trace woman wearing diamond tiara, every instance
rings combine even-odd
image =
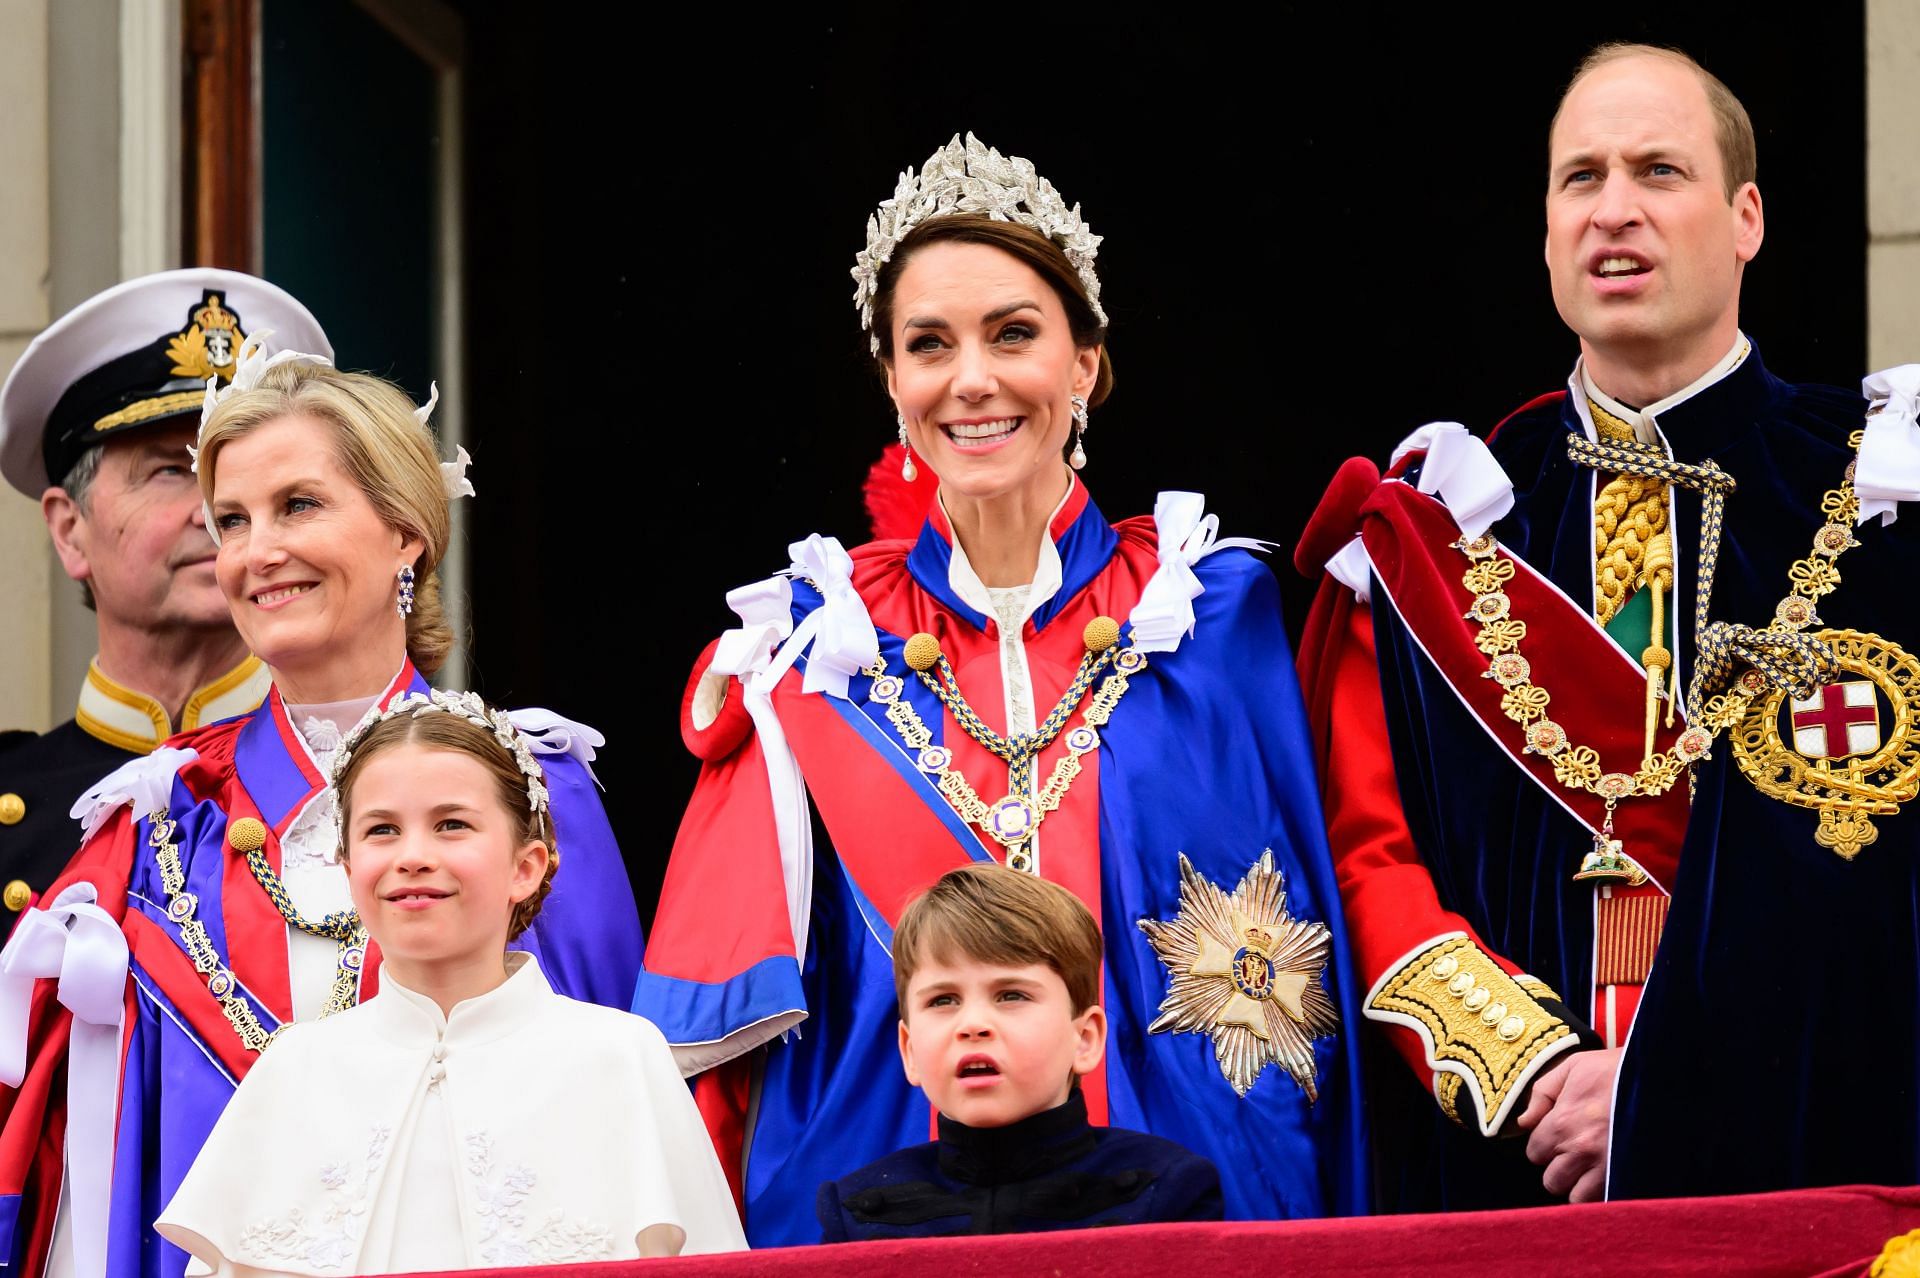
[[[147,1232],[240,1080],[283,1024],[325,1017],[376,991],[380,958],[353,908],[336,850],[328,767],[344,733],[370,711],[425,685],[452,643],[440,606],[436,568],[448,547],[450,498],[473,491],[460,464],[440,465],[427,415],[390,384],[287,351],[268,359],[250,341],[229,388],[209,391],[195,466],[217,547],[216,576],[244,640],[273,672],[273,689],[258,711],[184,735],[103,780],[75,806],[88,840],[10,946],[0,1043],[26,1054],[25,1077],[0,1130],[0,1193],[25,1191],[45,1210],[60,1200],[61,1148],[24,1137],[66,1123],[65,1165],[75,1272],[181,1273],[187,1256]],[[518,947],[535,953],[558,991],[584,1000],[624,1006],[639,965],[642,937],[629,885],[588,768],[599,734],[541,710],[518,715],[546,766],[556,814],[569,831],[567,878]],[[67,1065],[64,1089],[49,1083]]]
[[[659,1031],[638,1017],[556,996],[535,956],[505,950],[540,914],[569,831],[553,822],[546,772],[509,716],[470,693],[405,694],[347,738],[334,764],[340,846],[355,908],[384,955],[380,993],[340,1015],[291,1027],[242,1084],[156,1228],[213,1273],[363,1274],[624,1259],[745,1248],[732,1198],[696,1109]]]
[[[1203,1154],[1221,1168],[1229,1217],[1285,1217],[1365,1210],[1364,1161],[1355,1084],[1355,991],[1315,794],[1310,749],[1270,572],[1237,541],[1220,541],[1197,493],[1162,493],[1154,516],[1108,525],[1076,473],[1087,461],[1088,417],[1113,386],[1094,258],[1100,240],[1025,159],[1003,157],[969,137],[939,150],[870,219],[854,295],[910,452],[902,478],[938,491],[919,536],[854,548],[818,536],[792,544],[786,573],[727,596],[741,623],[702,654],[686,697],[682,734],[704,766],[672,855],[635,1008],[664,1029],[697,1089],[756,1246],[817,1238],[809,1206],[817,1185],[929,1134],[928,1106],[900,1077],[888,942],[900,908],[948,869],[989,858],[1068,886],[1103,923],[1111,1052],[1082,1086],[1093,1120],[1151,1132]]]

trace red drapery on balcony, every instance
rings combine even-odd
[[[796,1248],[665,1261],[483,1271],[518,1278],[544,1273],[576,1278],[643,1272],[663,1278],[868,1278],[1094,1274],[1102,1278],[1263,1278],[1298,1275],[1417,1274],[1424,1278],[1486,1278],[1582,1275],[1682,1276],[1739,1274],[1746,1278],[1862,1276],[1890,1239],[1920,1228],[1920,1188],[1845,1187],[1766,1195],[1648,1201],[1480,1213],[1201,1225],[1151,1225],[1109,1230]],[[1899,1274],[1920,1273],[1920,1247],[1913,1257]]]

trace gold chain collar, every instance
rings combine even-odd
[[[1517,571],[1491,534],[1451,543],[1473,563],[1461,581],[1477,597],[1465,617],[1480,624],[1475,644],[1490,660],[1484,675],[1502,686],[1501,712],[1523,726],[1526,753],[1540,754],[1551,762],[1560,785],[1592,793],[1606,802],[1604,823],[1573,879],[1606,883],[1644,884],[1648,877],[1613,835],[1613,814],[1618,803],[1630,797],[1663,795],[1698,761],[1707,757],[1718,733],[1743,721],[1753,700],[1769,688],[1768,680],[1752,668],[1741,673],[1726,692],[1706,701],[1699,715],[1665,752],[1648,752],[1635,772],[1606,772],[1594,748],[1572,744],[1564,728],[1546,716],[1552,696],[1532,681],[1530,663],[1517,650],[1528,629],[1525,621],[1511,615],[1511,600],[1503,588]],[[1776,608],[1774,621],[1762,633],[1789,634],[1819,621],[1812,602],[1835,589],[1841,581],[1836,559],[1857,544],[1848,522],[1859,510],[1851,483],[1857,462],[1849,463],[1842,485],[1824,495],[1820,508],[1828,521],[1814,535],[1812,553],[1789,566],[1790,592]],[[1849,442],[1857,451],[1865,433],[1855,432]]]
[[[1089,623],[1083,637],[1088,651],[1067,694],[1036,733],[1007,738],[992,732],[966,702],[936,639],[924,632],[911,636],[903,650],[903,660],[946,707],[955,721],[971,738],[1009,763],[1010,793],[990,805],[952,762],[952,751],[933,744],[932,731],[904,695],[905,681],[886,672],[883,658],[862,671],[873,679],[868,698],[884,706],[887,718],[955,812],[1004,847],[1008,868],[1038,874],[1032,841],[1046,815],[1057,809],[1083,768],[1081,757],[1099,747],[1100,733],[1129,687],[1129,678],[1147,667],[1146,655],[1133,648],[1120,649],[1118,623],[1102,615]],[[1044,786],[1032,793],[1032,762],[1056,737],[1098,670],[1111,667],[1089,699],[1080,725],[1065,734],[1066,753],[1057,760]]]
[[[220,959],[198,914],[198,895],[185,890],[185,877],[176,840],[177,826],[164,808],[150,817],[148,841],[160,870],[167,915],[179,929],[183,947],[247,1051],[263,1052],[284,1027],[266,1030],[241,992],[238,978]],[[320,1014],[323,1019],[356,1004],[365,955],[366,931],[356,920],[352,936],[338,941],[339,955],[331,989]],[[229,841],[243,853],[253,850],[239,846],[249,841],[254,826],[264,842],[264,826],[249,818],[241,818],[229,829]]]
[[[1911,691],[1920,687],[1920,661],[1877,636],[1847,629],[1822,629],[1808,639],[1831,650],[1839,671],[1863,677],[1892,706],[1894,721],[1879,747],[1863,758],[1849,753],[1838,760],[1830,753],[1814,761],[1787,747],[1778,726],[1786,689],[1774,688],[1757,701],[1732,737],[1736,763],[1756,789],[1769,797],[1818,812],[1815,842],[1849,861],[1879,837],[1871,817],[1897,815],[1902,805],[1920,796],[1920,698]],[[1789,567],[1790,592],[1777,603],[1770,631],[1794,634],[1823,624],[1815,603],[1840,587],[1840,555],[1859,544],[1853,533],[1861,508],[1852,484],[1865,431],[1849,436],[1857,458],[1847,466],[1842,484],[1823,495],[1821,509],[1828,521],[1814,534],[1812,550]]]

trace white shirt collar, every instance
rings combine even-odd
[[[1063,568],[1057,547],[1051,534],[1052,523],[1074,493],[1074,484],[1070,477],[1066,491],[1049,516],[1041,536],[1024,621],[1057,593],[1063,581]],[[956,532],[952,540],[952,552],[949,569],[949,584],[956,596],[970,607],[999,623],[990,593],[972,567]],[[944,499],[936,495],[945,514]],[[954,525],[948,513],[947,522],[950,528]]]
[[[508,978],[492,991],[457,1003],[447,1016],[433,999],[403,985],[384,964],[379,973],[379,993],[364,1005],[381,1035],[402,1044],[429,1043],[442,1036],[475,1043],[494,1039],[524,1023],[535,1005],[554,994],[535,957],[529,953],[509,950],[505,957]]]
[[[1636,410],[1623,405],[1595,385],[1587,370],[1584,355],[1578,359],[1569,381],[1569,390],[1575,401],[1576,409],[1590,439],[1598,441],[1588,403],[1589,399],[1633,428],[1638,441],[1647,444],[1665,444],[1657,422],[1661,414],[1685,402],[1735,371],[1751,353],[1751,344],[1743,333],[1736,331],[1734,343],[1726,355],[1705,373],[1687,386],[1642,409]]]

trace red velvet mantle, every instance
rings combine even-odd
[[[545,1273],[581,1278],[642,1272],[662,1278],[800,1278],[892,1278],[896,1275],[1098,1275],[1107,1278],[1201,1272],[1210,1275],[1418,1274],[1425,1278],[1532,1278],[1539,1274],[1668,1276],[1738,1274],[1751,1278],[1863,1275],[1889,1239],[1920,1227],[1920,1188],[1840,1187],[1778,1194],[1618,1203],[1479,1213],[1200,1225],[1174,1224],[1048,1234],[845,1244],[671,1260],[480,1272],[522,1278]]]

